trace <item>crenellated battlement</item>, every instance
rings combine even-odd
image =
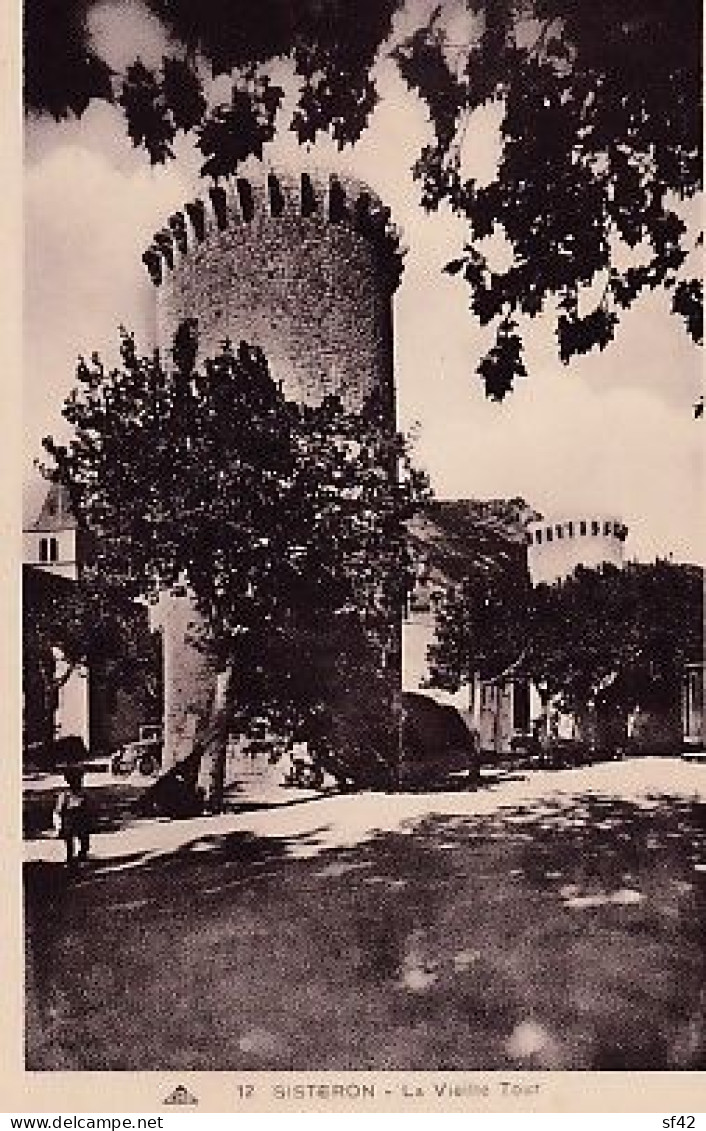
[[[528,546],[548,546],[555,542],[585,538],[594,538],[615,539],[620,542],[624,542],[628,534],[628,528],[621,520],[603,515],[592,515],[594,516],[555,521],[537,520],[529,525],[526,536]]]
[[[393,292],[398,285],[402,274],[404,253],[398,230],[392,221],[390,211],[369,188],[359,183],[330,176],[327,183],[304,172],[297,180],[270,172],[262,185],[240,176],[226,187],[219,185],[211,187],[204,198],[192,201],[170,216],[164,227],[154,235],[152,242],[142,257],[153,283],[159,287],[181,258],[185,258],[215,234],[238,225],[247,228],[281,218],[289,218],[309,224],[346,226],[373,244],[376,248]]]
[[[628,534],[628,527],[617,517],[600,513],[580,512],[578,517],[564,518],[546,518],[530,523],[527,529],[526,536],[529,572],[534,584],[554,582],[570,576],[579,565],[594,569],[607,564],[620,568],[623,561],[623,546]]]

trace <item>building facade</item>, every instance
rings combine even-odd
[[[109,656],[94,656],[90,663],[68,664],[61,643],[66,624],[73,634],[85,620],[83,572],[86,561],[87,541],[82,538],[65,487],[52,483],[36,521],[24,531],[23,604],[24,653],[23,674],[23,744],[31,759],[32,750],[50,746],[56,739],[77,738],[91,754],[110,754],[125,742],[138,738],[139,726],[155,721],[155,697],[148,689],[126,679]],[[122,598],[116,612],[139,644],[141,657],[151,664],[157,678],[159,662],[154,638],[150,635],[146,608]]]
[[[432,519],[429,514],[417,527],[418,582],[410,597],[403,630],[403,669],[405,689],[422,691],[441,702],[455,705],[479,737],[480,746],[487,756],[510,754],[514,738],[526,734],[537,723],[547,727],[552,737],[567,739],[579,736],[578,720],[558,710],[556,705],[544,704],[536,687],[510,670],[489,681],[474,680],[452,693],[430,687],[429,649],[435,638],[435,613],[446,592],[470,565],[508,568],[507,552],[511,546],[516,559],[513,569],[522,568],[523,561],[533,584],[552,584],[569,576],[579,565],[592,569],[608,563],[621,569],[628,528],[619,517],[595,513],[565,517],[542,517],[516,500],[449,502],[446,507],[465,508],[471,523],[456,549],[455,560],[447,540],[440,536],[438,514]],[[703,670],[694,665],[684,685],[684,733],[700,734]],[[669,747],[651,713],[643,709],[634,728],[634,748]],[[490,521],[497,536],[494,541],[488,539]]]
[[[23,562],[27,565],[72,580],[78,580],[84,548],[71,507],[67,489],[59,484],[51,484],[37,518],[32,525],[23,531]]]
[[[30,569],[65,580],[68,584],[62,588],[61,583],[53,586],[52,598],[67,605],[74,599],[73,583],[79,580],[81,569],[81,540],[66,488],[58,484],[51,484],[35,522],[23,532],[23,563]],[[78,737],[88,749],[90,742],[90,691],[88,671],[84,666],[68,669],[57,641],[55,659],[57,674],[57,688],[52,700],[43,702],[40,712],[53,711],[51,723],[55,737]],[[24,583],[25,608],[34,598],[47,599],[47,584],[26,572]],[[47,720],[42,718],[40,725],[30,722],[29,732],[47,729]],[[25,701],[25,715],[32,719],[38,712]],[[39,598],[40,589],[45,591]]]
[[[530,723],[530,690],[526,681],[514,679],[508,674],[490,682],[474,678],[452,691],[431,686],[430,651],[436,637],[436,614],[448,591],[465,577],[471,566],[491,572],[500,570],[523,576],[527,571],[526,525],[538,515],[520,498],[507,500],[451,500],[434,502],[413,520],[410,531],[411,548],[416,568],[416,582],[409,596],[403,626],[403,686],[406,691],[420,692],[441,704],[456,707],[467,725],[477,736],[482,751],[500,753],[509,751],[512,737],[520,731],[526,731]]]

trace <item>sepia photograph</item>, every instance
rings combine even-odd
[[[706,750],[703,715],[704,417],[702,355],[702,9],[697,0],[23,0],[23,173],[21,724],[23,1059],[27,1074],[168,1073],[171,1085],[153,1100],[185,1108],[199,1099],[191,1073],[275,1074],[271,1100],[390,1100],[413,1095],[373,1074],[426,1074],[418,1096],[476,1107],[488,1096],[537,1099],[544,1073],[693,1073],[706,1070]]]

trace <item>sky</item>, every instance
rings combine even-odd
[[[560,365],[550,324],[540,318],[529,325],[526,362],[529,375],[501,405],[487,400],[475,370],[490,341],[469,312],[464,283],[443,273],[443,265],[463,247],[466,225],[448,212],[425,214],[410,169],[431,131],[424,107],[404,86],[390,61],[378,65],[379,105],[359,145],[342,153],[326,141],[305,152],[284,129],[264,156],[273,167],[346,172],[367,181],[389,205],[408,249],[404,278],[395,299],[395,368],[400,428],[415,432],[415,461],[426,468],[439,498],[523,497],[543,514],[568,516],[586,512],[620,515],[630,528],[625,555],[644,561],[672,554],[675,560],[706,561],[703,491],[703,421],[694,421],[692,407],[702,390],[701,354],[669,311],[666,294],[651,295],[626,315],[609,350]],[[44,435],[66,436],[59,410],[73,385],[77,355],[95,352],[114,362],[120,324],[134,331],[142,349],[153,345],[154,292],[141,261],[142,252],[170,212],[199,193],[198,162],[189,141],[177,143],[177,161],[153,170],[145,154],[132,148],[116,109],[97,103],[78,121],[29,120],[25,133],[24,426],[24,522],[36,517],[45,487],[34,465]],[[118,6],[108,0],[93,13],[91,28],[97,46],[117,70],[139,54],[146,63],[158,64],[169,45],[161,26],[133,0]],[[489,180],[499,151],[497,110],[476,113],[466,134],[465,173]]]

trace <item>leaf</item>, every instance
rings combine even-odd
[[[274,138],[275,116],[284,94],[281,88],[272,84],[268,77],[248,82],[234,84],[230,103],[218,105],[208,113],[198,131],[198,147],[206,159],[201,168],[202,174],[217,179],[226,178],[234,174],[242,162],[251,156],[262,158],[264,144]]]
[[[165,105],[171,115],[175,128],[183,132],[187,132],[197,126],[202,120],[207,109],[207,103],[203,93],[202,82],[194,69],[186,60],[170,57],[163,59],[162,70],[162,93]]]
[[[672,303],[672,311],[683,318],[690,337],[699,345],[703,344],[703,288],[701,279],[692,279],[690,280],[682,280],[676,285]]]
[[[329,134],[338,144],[339,148],[357,141],[363,132],[378,101],[377,86],[366,73],[352,75],[347,67],[338,65],[334,60],[327,60],[321,68],[310,69],[308,63],[303,65],[298,58],[296,69],[306,77],[289,127],[303,145],[313,143],[319,134]]]
[[[502,401],[513,388],[516,378],[525,378],[527,374],[523,359],[523,348],[522,341],[516,331],[516,324],[507,317],[499,325],[494,346],[478,365],[477,371],[484,383],[486,394],[491,400]]]
[[[169,112],[164,102],[160,85],[154,74],[138,61],[128,68],[118,100],[125,113],[129,134],[134,146],[144,146],[150,156],[152,164],[162,164],[174,155],[170,145],[175,135],[175,128]]]
[[[559,342],[559,351],[561,359],[566,365],[574,355],[587,353],[597,346],[600,350],[604,349],[613,338],[618,319],[617,314],[600,305],[588,314],[582,317],[577,315],[572,318],[562,314],[557,321],[557,335]]]
[[[113,102],[112,69],[95,51],[88,35],[83,4],[70,0],[26,0],[22,8],[24,57],[23,78],[25,111],[48,113],[58,121],[72,115],[81,116],[95,98]]]

